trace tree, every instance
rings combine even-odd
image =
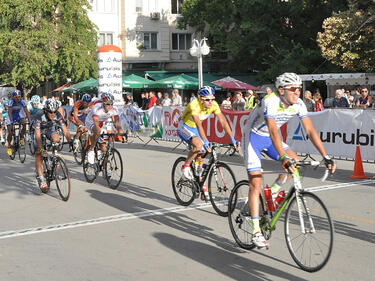
[[[285,71],[293,71],[299,73],[310,73],[324,61],[316,41],[317,32],[321,30],[322,23],[325,18],[331,16],[332,11],[346,8],[345,3],[339,0],[324,1],[320,0],[308,0],[280,1],[272,0],[267,1],[259,0],[233,0],[229,1],[217,0],[185,0],[182,9],[182,17],[179,21],[179,27],[184,29],[188,25],[196,28],[199,33],[209,38],[210,44],[214,51],[221,51],[228,52],[230,59],[230,63],[224,66],[229,71],[243,71],[254,70],[259,72],[258,78],[263,82],[274,80],[276,76]],[[329,64],[324,64],[325,70],[333,66]]]
[[[77,81],[89,78],[91,76],[95,76],[97,71],[96,62],[97,34],[96,27],[92,24],[87,15],[88,0],[0,0],[0,80],[4,83],[13,85],[22,88],[28,92],[52,78],[56,82],[65,82],[67,78]]]
[[[335,64],[352,71],[375,71],[375,10],[375,0],[363,0],[359,1],[349,0],[349,10],[336,13],[331,17],[324,20],[323,25],[324,32],[318,32],[317,40],[323,56],[328,60]]]

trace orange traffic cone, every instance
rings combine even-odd
[[[361,155],[360,148],[357,144],[356,150],[354,167],[354,171],[350,178],[355,179],[364,179],[368,178],[365,174],[363,168],[362,160]]]

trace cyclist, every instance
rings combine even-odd
[[[210,152],[210,144],[205,133],[202,125],[202,121],[208,118],[211,114],[215,114],[220,122],[225,131],[231,139],[232,144],[238,148],[237,143],[232,134],[231,129],[222,113],[218,104],[215,100],[215,90],[209,86],[205,86],[198,90],[198,98],[190,102],[186,107],[182,115],[178,125],[178,135],[184,142],[191,146],[191,150],[189,152],[186,160],[182,168],[182,174],[185,179],[191,180],[193,176],[190,166],[191,162],[196,159],[198,165],[202,164],[203,160],[200,153],[203,147],[206,151]]]
[[[103,154],[106,150],[106,144],[104,140],[98,139],[104,122],[110,119],[112,120],[118,133],[123,135],[123,130],[120,124],[119,119],[119,113],[117,109],[113,107],[114,97],[111,93],[103,93],[101,96],[101,102],[95,104],[86,117],[85,124],[88,129],[91,133],[90,142],[90,146],[88,154],[88,161],[91,165],[95,163],[95,154],[94,149],[97,142],[100,144],[100,149]]]
[[[76,102],[75,103],[72,110],[71,110],[69,115],[69,119],[77,128],[76,134],[73,145],[73,149],[75,149],[79,145],[79,141],[83,132],[85,132],[87,139],[88,135],[88,134],[85,129],[85,121],[90,108],[90,102],[92,101],[92,97],[88,94],[83,94],[82,99]]]
[[[54,100],[50,98],[45,101],[44,109],[39,111],[35,116],[33,124],[34,132],[35,161],[35,165],[36,169],[38,185],[41,190],[48,190],[49,188],[43,175],[42,158],[45,154],[42,141],[42,134],[44,134],[48,140],[55,143],[59,143],[60,139],[56,126],[59,125],[62,129],[64,134],[70,145],[71,145],[71,139],[70,134],[66,127],[62,116],[58,111],[59,105],[58,101]]]
[[[30,102],[27,105],[27,107],[29,111],[32,118],[33,119],[38,111],[42,109],[43,107],[40,101],[40,97],[37,95],[33,95],[31,98]]]
[[[4,130],[7,117],[8,113],[7,114],[7,109],[8,99],[3,97],[1,100],[0,105],[0,141],[4,146],[5,142],[4,135]]]
[[[8,111],[7,126],[8,134],[7,138],[8,144],[7,152],[10,157],[12,155],[12,151],[11,144],[13,136],[13,123],[18,122],[22,124],[22,128],[20,136],[20,144],[24,146],[24,142],[23,138],[25,134],[26,130],[25,117],[27,116],[28,120],[32,119],[28,110],[26,102],[22,99],[22,92],[18,90],[12,91],[12,97],[9,101],[8,106]]]
[[[307,110],[305,105],[299,97],[300,95],[302,82],[299,76],[294,73],[285,73],[276,78],[276,86],[280,93],[274,92],[265,96],[258,107],[248,117],[243,133],[242,147],[244,156],[245,165],[248,173],[249,183],[249,205],[251,216],[249,220],[252,226],[252,242],[259,248],[270,246],[261,233],[259,225],[259,196],[262,184],[261,152],[265,152],[270,157],[275,160],[280,161],[283,169],[290,173],[294,173],[296,165],[296,160],[300,159],[288,145],[283,142],[278,130],[282,125],[290,120],[293,116],[298,116],[309,138],[319,152],[324,158],[325,164],[330,171],[334,173],[336,166],[335,162],[327,155],[320,139],[312,124],[311,120],[307,115]]]

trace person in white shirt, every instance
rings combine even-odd
[[[170,100],[169,95],[170,94],[166,93],[164,94],[164,98],[162,102],[162,106],[170,106],[172,103],[171,98]]]
[[[179,96],[179,91],[176,89],[175,88],[172,92],[172,106],[182,106],[182,99],[180,95]]]

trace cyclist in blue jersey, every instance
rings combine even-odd
[[[318,151],[324,158],[325,164],[330,171],[334,173],[336,166],[335,162],[327,155],[322,143],[307,113],[306,107],[302,100],[299,98],[301,90],[302,82],[301,78],[296,73],[285,73],[277,77],[276,84],[277,92],[270,93],[264,97],[260,104],[260,106],[250,113],[243,131],[242,147],[244,156],[245,165],[248,173],[249,183],[249,206],[251,217],[248,222],[252,225],[252,242],[259,248],[270,246],[261,233],[259,225],[259,196],[262,185],[262,176],[261,153],[263,152],[273,159],[281,162],[283,169],[290,173],[294,173],[298,156],[288,145],[283,142],[279,132],[279,128],[295,116],[299,117],[307,135]],[[275,193],[281,188],[279,184],[270,189]]]
[[[25,134],[26,129],[25,118],[26,116],[30,121],[31,117],[29,111],[28,111],[26,102],[22,98],[22,91],[16,90],[12,93],[12,97],[8,104],[8,111],[7,126],[8,134],[7,139],[8,143],[8,147],[7,151],[8,155],[12,155],[12,151],[11,144],[13,136],[13,123],[19,122],[22,126],[20,138],[20,144],[24,146],[24,142],[23,138]]]

